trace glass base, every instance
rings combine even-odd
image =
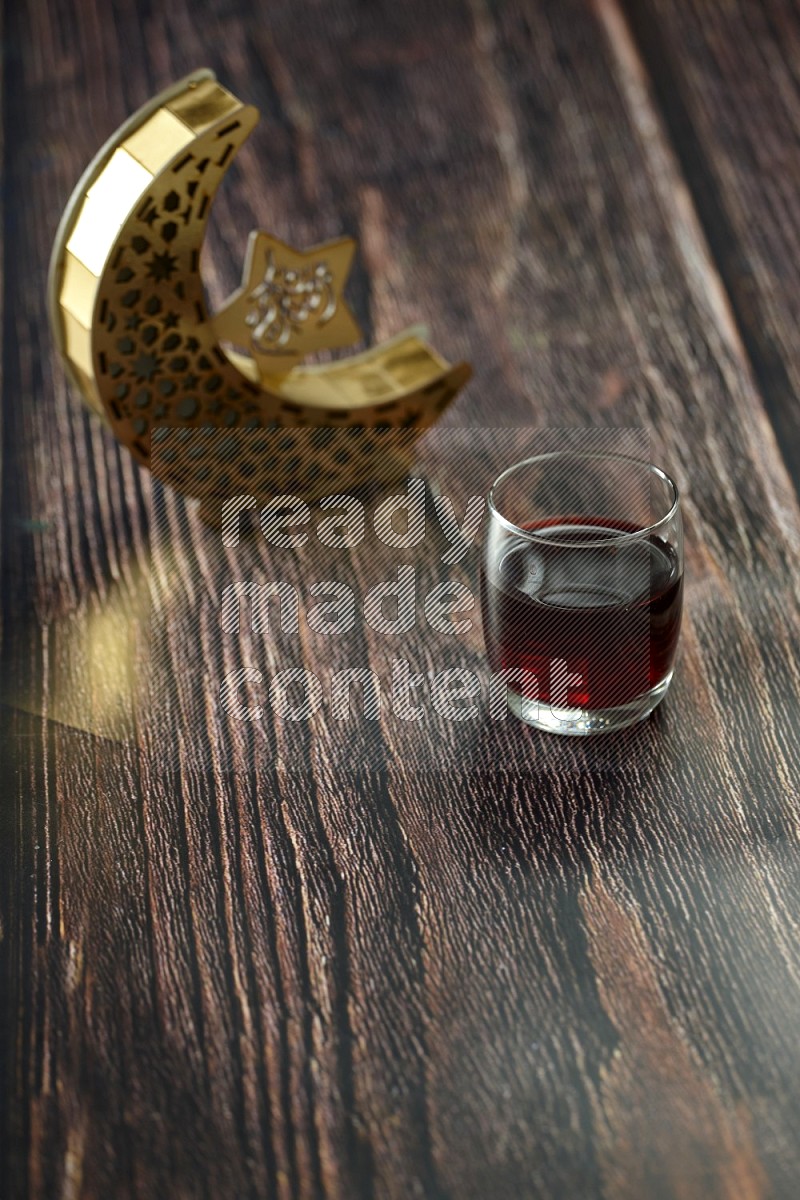
[[[665,696],[669,688],[674,673],[670,672],[660,683],[650,690],[624,705],[595,710],[571,707],[559,708],[523,697],[508,689],[508,707],[516,716],[529,725],[541,731],[571,736],[585,736],[619,730],[634,724],[649,716]]]

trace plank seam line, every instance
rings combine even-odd
[[[640,37],[637,41],[628,0],[592,0],[592,7],[604,31],[626,107],[644,154],[653,167],[654,185],[662,198],[671,202],[661,206],[683,264],[689,288],[705,308],[758,404],[758,417],[761,434],[772,448],[770,478],[765,477],[773,507],[782,525],[797,528],[799,517],[796,504],[800,481],[795,479],[783,448],[778,444],[777,431],[759,365],[737,311],[735,297],[726,279],[724,266],[713,247],[715,240],[698,194],[698,180],[681,150],[682,140],[677,134],[668,105],[663,102],[658,78]],[[725,376],[725,361],[718,364]]]

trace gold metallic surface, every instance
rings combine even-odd
[[[59,228],[50,265],[50,308],[55,337],[76,385],[140,462],[151,465],[151,430],[157,426],[234,430],[318,425],[355,426],[354,434],[399,427],[412,439],[438,416],[472,373],[467,363],[450,366],[413,330],[369,350],[328,365],[302,365],[309,352],[354,344],[361,334],[342,294],[356,245],[345,238],[301,252],[258,230],[251,233],[242,285],[213,316],[207,311],[199,268],[200,252],[213,198],[238,149],[256,124],[258,113],[222,88],[208,71],[197,72],[145,106],[102,149],[78,185]],[[231,463],[221,461],[212,437],[204,457],[152,463],[158,477],[192,497],[219,497],[232,487]],[[248,492],[264,494],[291,481],[278,455],[269,454],[247,464]],[[356,438],[346,472],[354,478],[377,465],[377,437]]]
[[[303,251],[296,250],[263,231],[252,231],[248,243],[242,287],[229,297],[212,319],[219,338],[242,346],[255,360],[261,378],[288,371],[308,355],[324,349],[343,348],[361,340],[362,333],[342,294],[356,248],[353,238],[343,238]]]

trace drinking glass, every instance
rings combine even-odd
[[[647,462],[619,454],[566,451],[533,456],[510,467],[497,478],[488,495],[489,524],[484,544],[481,589],[485,645],[492,673],[505,683],[509,708],[523,720],[541,730],[570,735],[584,735],[623,728],[648,716],[664,697],[671,683],[681,621],[683,588],[683,533],[677,486],[663,470]]]

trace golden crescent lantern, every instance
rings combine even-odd
[[[152,435],[163,429],[242,432],[310,426],[304,462],[321,486],[343,475],[326,457],[326,437],[313,435],[320,426],[352,432],[347,470],[352,479],[379,457],[379,433],[397,429],[408,444],[446,408],[472,372],[468,364],[449,365],[414,328],[360,353],[329,363],[303,363],[308,354],[354,344],[362,336],[342,294],[356,244],[348,237],[299,252],[260,230],[250,234],[242,286],[213,314],[207,308],[199,267],[201,248],[213,198],[236,153],[258,120],[258,112],[221,87],[210,70],[199,70],[160,94],[133,115],[102,147],[78,183],[59,224],[51,258],[48,291],[51,326],[71,378],[89,404],[140,463],[151,466],[160,479],[188,495],[201,498],[211,515],[214,500],[243,487],[255,494],[309,484],[295,453],[290,471],[271,438],[250,455],[247,436],[239,439],[241,462],[216,452],[220,437],[189,437],[193,452],[153,454]]]

